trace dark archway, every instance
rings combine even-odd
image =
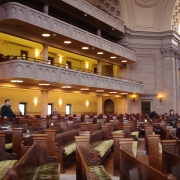
[[[110,99],[106,99],[104,102],[104,114],[109,113],[114,113],[114,102]]]

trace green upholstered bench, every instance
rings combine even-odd
[[[163,144],[159,143],[159,155],[162,155],[162,145]]]
[[[97,146],[92,150],[98,150],[100,152],[99,156],[102,157],[103,157],[108,150],[109,149],[110,149],[113,144],[113,140],[107,140],[103,141]]]
[[[76,151],[76,143],[75,142],[71,144],[65,147],[64,146],[65,154],[68,155]]]
[[[5,161],[0,161],[0,179],[4,179],[3,178],[6,174],[7,171],[9,171],[7,170],[11,168],[16,164],[17,160],[3,160]]]
[[[5,148],[8,149],[12,149],[12,143],[7,143],[6,145],[5,143]]]
[[[88,167],[89,171],[92,173],[96,174],[96,175],[98,179],[99,180],[111,180],[111,178],[102,165],[98,166],[92,166]]]
[[[60,164],[58,163],[48,163],[50,164],[46,164],[39,166],[27,166],[21,169],[20,173],[19,174],[19,180],[41,180],[39,179],[44,180],[59,180],[60,176]]]
[[[132,147],[132,151],[135,158],[137,155],[137,151],[138,141],[133,141]]]
[[[113,134],[116,134],[123,133],[123,130],[116,130],[118,131],[113,131]]]

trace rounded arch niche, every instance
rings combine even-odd
[[[104,102],[104,114],[109,113],[114,113],[114,102],[110,99],[106,99]]]

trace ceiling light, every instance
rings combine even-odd
[[[117,58],[114,56],[109,57],[112,59],[113,59]]]
[[[20,80],[11,80],[11,82],[16,83],[22,83],[24,81]]]
[[[38,84],[41,86],[49,86],[51,84]]]
[[[82,88],[79,90],[90,90],[87,88]]]
[[[96,90],[96,92],[104,92],[104,90]]]
[[[43,37],[50,37],[50,34],[42,34]]]
[[[129,93],[121,93],[121,95],[127,95]]]
[[[112,94],[118,93],[116,92],[108,92]]]
[[[101,54],[105,54],[102,52],[98,52],[96,53],[100,55]]]
[[[87,17],[87,14],[84,14],[85,17]]]
[[[64,41],[65,44],[71,44],[71,41]]]
[[[71,88],[71,86],[61,86],[61,88]]]
[[[128,61],[124,60],[120,61],[123,62],[124,62],[124,63]]]
[[[83,50],[85,50],[89,49],[89,47],[82,47]]]
[[[111,29],[114,31],[114,28]]]

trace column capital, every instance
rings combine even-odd
[[[177,59],[178,58],[179,60],[180,56],[180,51],[178,49],[171,47],[167,48],[161,48],[161,53],[163,57],[173,57]]]
[[[42,93],[47,92],[48,94],[49,90],[41,90]]]

